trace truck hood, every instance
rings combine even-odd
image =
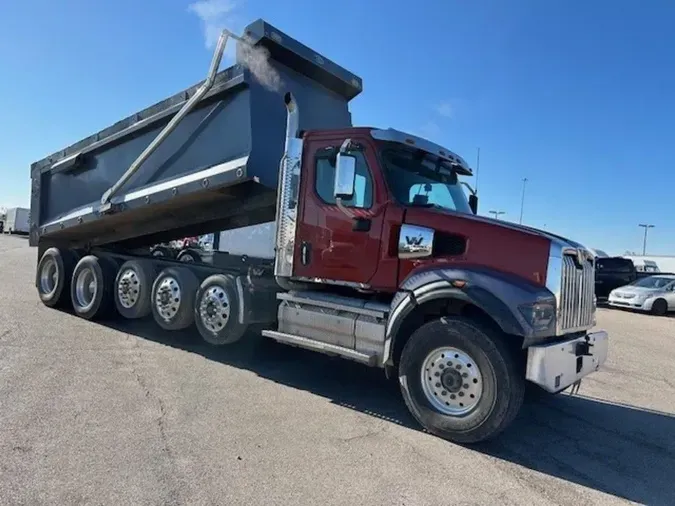
[[[561,258],[565,249],[569,248],[586,252],[587,257],[592,256],[592,252],[577,242],[565,237],[535,228],[474,215],[439,208],[413,207],[405,210],[404,223],[431,228],[436,231],[437,254],[431,259],[419,262],[420,266],[431,263],[437,264],[470,265],[513,274],[541,286],[546,286],[549,266],[552,257]],[[464,247],[464,253],[454,253],[462,243]]]
[[[534,235],[543,238],[547,239],[553,243],[557,243],[561,248],[573,248],[577,249],[581,248],[593,253],[590,249],[579,243],[569,238],[536,228],[486,217],[454,212],[454,211],[437,208],[431,208],[426,210],[436,213],[451,216],[460,216],[466,219],[512,230]]]

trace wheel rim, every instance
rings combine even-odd
[[[40,273],[40,289],[42,293],[48,295],[54,292],[58,283],[59,276],[58,273],[58,268],[55,260],[50,258],[44,263]]]
[[[194,263],[194,259],[191,255],[187,254],[182,256],[181,256],[180,260],[181,262],[190,263]]]
[[[483,380],[481,372],[474,359],[464,351],[451,347],[445,347],[436,349],[429,353],[423,362],[421,373],[421,382],[425,396],[434,409],[445,415],[458,416],[463,415],[475,409],[482,395],[483,387]]]
[[[174,317],[180,308],[181,300],[182,299],[180,286],[177,280],[170,276],[166,276],[160,283],[155,295],[155,306],[160,317],[168,322]]]
[[[94,272],[89,268],[85,268],[77,274],[75,290],[77,304],[83,309],[89,307],[94,301],[98,288],[98,284]]]
[[[127,269],[121,273],[118,285],[118,298],[121,305],[125,308],[130,309],[138,302],[141,286],[140,280],[136,272],[132,269]]]
[[[230,314],[230,303],[228,295],[222,287],[218,286],[214,286],[206,290],[203,295],[199,304],[199,310],[200,318],[205,328],[214,333],[223,329],[229,320]]]

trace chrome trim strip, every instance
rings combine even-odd
[[[176,187],[179,188],[183,185],[220,174],[238,169],[245,166],[248,161],[248,155],[234,160],[213,166],[198,172],[193,173],[174,179],[169,180],[141,189],[129,192],[118,198],[112,198],[112,204],[124,203]]]
[[[48,223],[40,225],[42,227],[48,227],[57,224],[62,221],[68,220],[89,214],[94,212],[93,206],[87,206],[71,212]]]
[[[270,330],[262,330],[262,335],[266,337],[274,339],[278,341],[324,353],[331,354],[336,354],[370,366],[376,366],[377,354],[372,354],[364,353],[345,347],[296,335]]]
[[[125,203],[140,198],[177,187],[206,178],[245,167],[248,161],[248,155],[237,159],[207,168],[201,171],[158,183],[141,189],[135,190],[123,195],[112,199],[113,204]],[[90,205],[73,211],[47,223],[39,226],[44,227],[48,227],[61,222],[89,214],[94,213],[94,207]]]
[[[325,300],[316,299],[299,296],[286,292],[279,292],[277,295],[277,299],[306,306],[312,306],[338,310],[372,317],[382,319],[386,318],[387,313],[379,310],[358,307]]]

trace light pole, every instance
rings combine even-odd
[[[495,219],[499,219],[499,215],[505,214],[505,212],[503,211],[498,211],[492,210],[488,212],[490,213],[488,214],[493,214]]]
[[[523,184],[521,200],[520,220],[519,223],[522,224],[523,216],[524,204],[525,192],[526,182],[529,180],[526,178],[522,178]]]
[[[477,147],[476,171],[475,174],[475,188],[476,194],[478,191],[478,177],[479,173],[480,155],[480,147]]]
[[[639,227],[643,227],[644,229],[643,251],[643,256],[647,255],[646,254],[647,233],[649,228],[653,228],[656,226],[652,224],[639,224]]]

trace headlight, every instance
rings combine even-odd
[[[541,300],[519,306],[520,312],[533,329],[536,331],[546,330],[554,324],[556,312],[556,305],[554,299],[544,299],[546,300]]]

